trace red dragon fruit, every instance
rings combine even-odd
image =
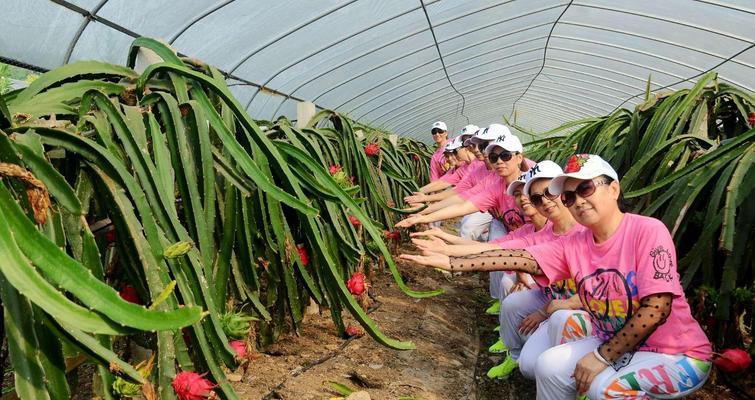
[[[367,145],[366,145],[364,149],[366,155],[372,157],[376,156],[380,153],[380,148],[379,144],[375,143],[371,143]]]
[[[360,296],[363,292],[364,293],[367,287],[366,278],[364,274],[360,272],[355,272],[347,282],[347,287],[351,294],[356,296]]]
[[[240,340],[233,340],[228,343],[231,348],[236,352],[237,356],[237,358],[242,359],[246,358],[247,354],[247,348],[246,343]]]
[[[358,328],[351,325],[350,325],[346,328],[345,332],[347,337],[360,337],[364,335],[364,332]]]
[[[306,249],[303,245],[297,245],[297,250],[303,266],[308,266],[310,262],[307,250]]]
[[[329,168],[329,173],[332,175],[334,175],[342,170],[342,168],[339,163],[334,165],[330,165]]]
[[[419,155],[415,154],[413,154],[413,160],[416,162],[420,161],[420,159]]]
[[[384,235],[387,240],[391,240],[398,241],[401,239],[401,234],[398,230],[394,231],[390,231],[386,230],[385,232],[384,230]]]
[[[206,379],[201,375],[195,372],[184,371],[177,374],[172,383],[173,388],[180,400],[193,400],[216,399],[218,395],[212,390],[217,386],[210,381]]]
[[[751,127],[755,127],[755,112],[751,112],[748,116],[748,125]]]
[[[105,239],[108,244],[112,244],[115,243],[116,239],[116,232],[113,228],[105,233]]]
[[[743,371],[749,367],[752,361],[752,360],[749,354],[743,350],[734,348],[736,349],[726,349],[715,358],[713,362],[720,370],[728,374],[737,373]]]
[[[348,218],[352,226],[357,227],[358,227],[362,224],[361,223],[355,216],[351,215],[350,214]]]
[[[120,290],[119,294],[121,298],[129,302],[137,304],[143,304],[135,288],[131,285],[126,285]]]

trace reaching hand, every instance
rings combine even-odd
[[[442,254],[430,252],[426,252],[425,255],[419,255],[401,254],[399,257],[402,259],[412,261],[424,266],[441,269],[445,270],[450,271],[450,258],[447,256]]]
[[[416,203],[424,203],[426,200],[426,195],[423,193],[419,192],[415,192],[411,195],[407,196],[404,197],[404,201],[407,203],[411,204]]]
[[[436,237],[442,239],[444,238],[442,237],[448,234],[439,228],[435,227],[434,227],[427,230],[419,232],[414,232],[410,233],[410,237],[414,238],[417,237],[427,236]]]
[[[421,223],[425,223],[428,222],[424,220],[424,216],[422,215],[413,215],[401,221],[394,225],[394,227],[399,228],[408,228],[414,225]]]
[[[424,240],[415,238],[411,240],[415,245],[419,249],[423,251],[435,252],[448,255],[444,251],[448,245],[447,246],[446,242],[436,237],[431,236],[429,240]]]

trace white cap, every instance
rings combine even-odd
[[[451,140],[446,144],[444,152],[445,151],[451,151],[456,150],[462,147],[462,141],[460,136],[457,136]]]
[[[510,133],[497,136],[493,141],[489,143],[485,150],[485,154],[489,154],[494,148],[499,147],[510,152],[523,152],[523,147],[521,142],[518,137]]]
[[[509,196],[513,196],[516,189],[526,184],[526,180],[527,174],[526,172],[518,177],[518,179],[513,182],[510,183],[507,189],[507,193]]]
[[[502,135],[511,134],[510,130],[505,126],[501,124],[492,124],[487,127],[483,129],[481,128],[473,137],[469,139],[471,143],[477,144],[483,142],[495,140],[498,136]]]
[[[444,131],[447,131],[447,127],[445,123],[441,121],[436,121],[432,126],[431,130],[434,129],[440,129]]]
[[[562,168],[554,162],[549,160],[544,160],[535,165],[527,171],[527,181],[523,190],[529,197],[531,184],[537,179],[546,178],[554,178],[563,174]]]
[[[579,154],[570,156],[564,169],[564,173],[554,178],[549,185],[549,192],[555,195],[560,195],[563,191],[563,184],[569,178],[583,179],[581,180],[592,179],[604,175],[611,177],[613,180],[618,181],[618,175],[611,165],[598,155],[584,154]]]
[[[462,145],[466,145],[466,139],[467,139],[474,135],[479,129],[479,127],[475,125],[468,125],[461,129],[460,137],[462,138]]]

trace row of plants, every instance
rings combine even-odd
[[[535,159],[549,159],[562,163],[574,152],[599,154],[614,166],[619,174],[625,200],[630,210],[659,218],[667,225],[675,240],[682,283],[688,290],[698,319],[706,328],[710,337],[720,345],[751,345],[750,333],[753,323],[753,268],[755,264],[755,248],[751,239],[755,231],[755,211],[748,200],[755,191],[755,100],[752,93],[719,81],[714,71],[702,76],[692,88],[652,95],[648,84],[645,100],[633,110],[619,109],[609,115],[570,122],[551,131],[540,134],[526,148],[529,157]]]
[[[298,331],[310,301],[329,311],[340,335],[347,334],[342,311],[347,310],[376,341],[393,349],[412,349],[413,343],[385,336],[366,313],[368,283],[364,281],[366,264],[375,259],[386,266],[405,294],[419,298],[437,295],[440,290],[416,291],[404,284],[387,244],[400,238],[400,233],[388,230],[403,211],[394,208],[396,200],[417,189],[417,180],[426,179],[430,149],[421,143],[403,138],[396,139],[330,111],[320,112],[305,128],[296,128],[285,119],[255,122],[231,94],[220,71],[199,61],[177,57],[171,49],[150,38],[134,40],[125,67],[91,61],[66,65],[40,76],[24,89],[10,92],[0,98],[0,251],[0,290],[4,311],[3,325],[15,378],[15,392],[20,398],[69,399],[66,362],[79,357],[96,363],[94,395],[107,400],[142,395],[146,398],[183,399],[214,393],[225,399],[237,399],[225,373],[250,360],[256,348],[275,341],[284,330]],[[135,366],[118,350],[125,339],[154,350],[154,358]],[[133,68],[140,47],[154,51],[163,61],[138,74]]]

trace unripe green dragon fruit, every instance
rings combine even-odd
[[[244,339],[248,334],[251,321],[257,321],[258,319],[243,313],[230,311],[225,313],[221,316],[221,321],[224,332],[228,337],[236,339]]]
[[[190,251],[193,246],[191,242],[184,241],[180,241],[165,249],[163,254],[165,258],[172,259],[177,258],[186,254]]]

